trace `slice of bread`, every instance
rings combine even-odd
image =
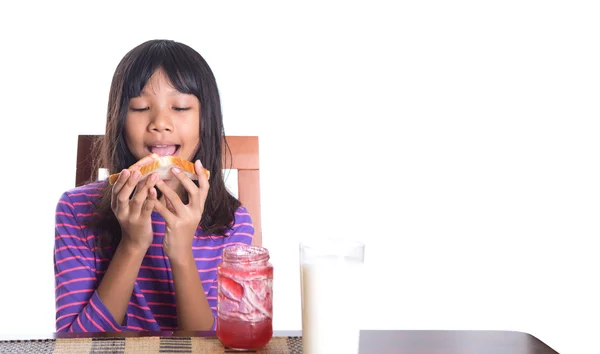
[[[194,180],[199,179],[195,172],[194,164],[191,162],[175,156],[156,156],[152,162],[141,167],[139,169],[142,175],[140,181],[145,179],[150,173],[156,172],[161,179],[165,179],[170,175],[172,167],[177,167],[189,177]],[[109,182],[111,185],[115,183],[119,177],[120,173],[109,175]],[[207,179],[210,177],[210,171],[204,169]],[[138,168],[129,167],[129,171],[133,171]]]

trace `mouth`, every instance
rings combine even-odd
[[[158,144],[154,145],[150,145],[146,147],[149,152],[153,154],[156,154],[160,156],[172,156],[177,154],[181,146],[180,145],[172,144]]]

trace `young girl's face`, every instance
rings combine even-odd
[[[125,122],[125,136],[127,145],[132,154],[138,159],[153,153],[163,156],[172,155],[188,160],[192,159],[199,145],[200,102],[196,96],[182,93],[175,89],[164,72],[160,68],[153,75],[146,84],[139,97],[135,97],[130,100]]]

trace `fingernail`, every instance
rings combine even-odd
[[[176,172],[176,174],[180,172],[180,169],[176,167],[172,167],[174,168],[172,169],[175,174]]]
[[[204,167],[203,166],[200,160],[197,160],[197,161],[200,166],[200,167]]]

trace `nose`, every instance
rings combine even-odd
[[[165,131],[173,131],[173,126],[171,118],[168,111],[164,109],[160,109],[152,116],[148,127],[150,131],[160,132]]]

